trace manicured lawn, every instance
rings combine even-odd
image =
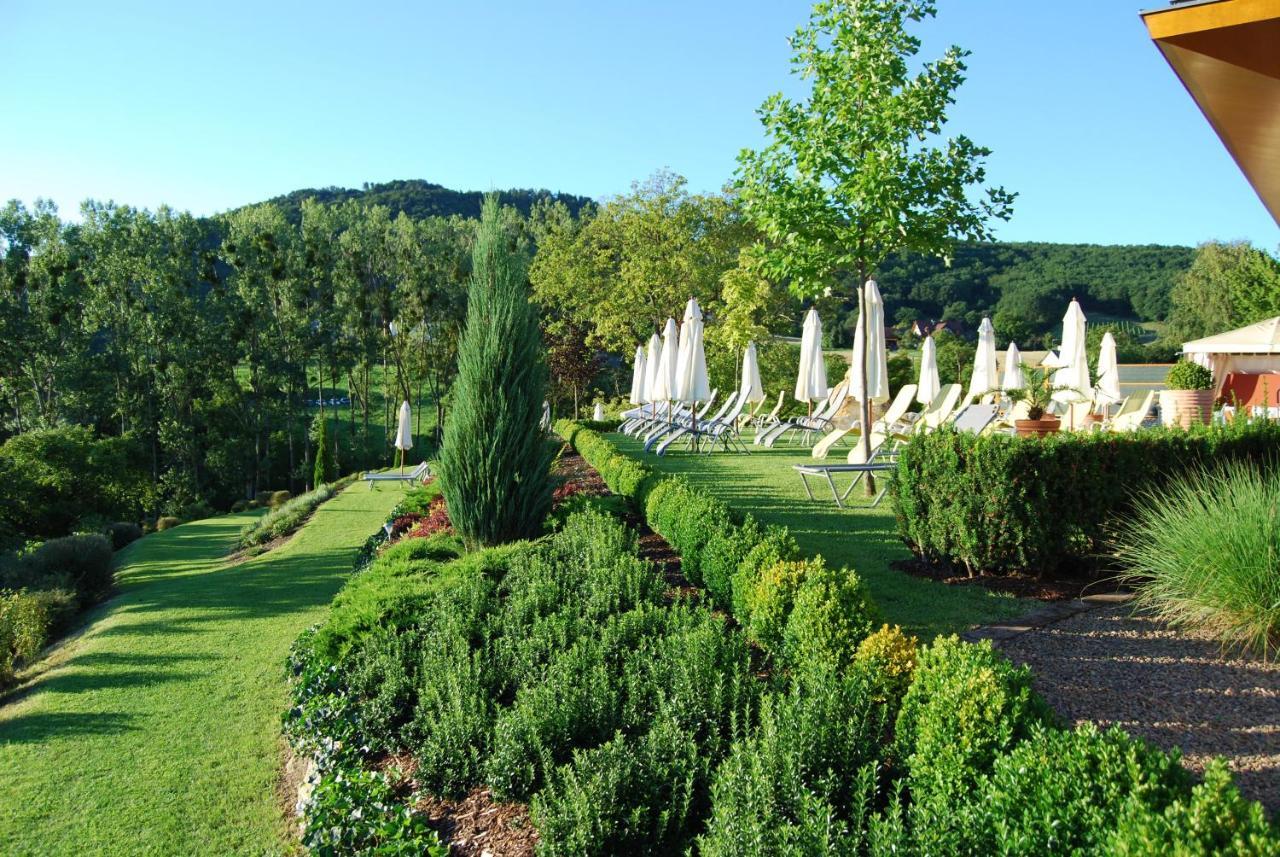
[[[149,536],[122,553],[121,594],[90,617],[85,632],[51,655],[42,672],[19,697],[0,707],[0,854],[273,854],[291,851],[277,795],[281,746],[280,716],[287,703],[283,661],[296,634],[321,618],[350,568],[355,550],[382,523],[403,492],[389,485],[372,492],[358,484],[320,508],[310,522],[287,544],[242,564],[228,565],[226,555],[251,513],[208,519]]]
[[[712,491],[738,510],[750,513],[763,522],[787,526],[805,553],[822,555],[829,563],[851,567],[863,576],[887,620],[927,640],[940,633],[949,633],[1014,616],[1035,606],[1034,602],[996,594],[977,586],[948,586],[895,571],[889,563],[910,556],[897,534],[890,501],[887,497],[879,508],[837,509],[824,482],[811,480],[817,502],[808,500],[793,463],[814,463],[807,449],[796,447],[767,450],[752,446],[751,454],[692,455],[687,452],[674,452],[662,457],[642,453],[640,441],[614,433],[610,436],[622,449],[663,471],[682,474],[696,485]],[[833,463],[843,462],[848,447],[841,447],[828,459]],[[848,476],[836,476],[840,489],[847,485]],[[850,499],[860,498],[860,486]]]

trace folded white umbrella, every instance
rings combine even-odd
[[[675,397],[675,387],[679,347],[678,343],[679,337],[676,323],[673,318],[668,318],[664,327],[661,351],[655,381],[655,387],[653,391],[653,401],[669,401]]]
[[[941,389],[937,364],[936,345],[931,335],[925,338],[923,343],[916,401],[922,404],[928,405],[936,398]]]
[[[810,308],[803,323],[798,376],[794,394],[797,401],[809,403],[825,400],[829,392],[826,376],[825,364],[822,353],[822,325],[815,308]]]
[[[1092,394],[1086,348],[1086,320],[1078,302],[1073,298],[1063,319],[1063,339],[1058,361],[1062,367],[1055,372],[1052,385],[1063,389],[1053,395],[1055,400],[1063,402],[1091,401]]]
[[[658,391],[658,375],[661,358],[662,342],[658,334],[654,332],[649,340],[647,357],[645,364],[645,374],[646,378],[643,397],[645,402],[654,404],[664,400],[656,395]]]
[[[597,422],[603,421],[605,417],[605,411],[602,403],[598,402],[594,404],[592,419]]]
[[[408,401],[403,401],[400,409],[395,444],[395,448],[404,451],[411,449],[413,445],[411,426],[411,409]]]
[[[764,400],[765,394],[761,383],[756,346],[751,340],[747,345],[743,359],[741,379],[739,388],[745,397],[745,401],[755,403]]]
[[[1004,369],[1001,385],[1001,389],[1006,392],[1025,388],[1025,379],[1022,367],[1020,353],[1015,343],[1010,343],[1005,356]]]
[[[629,402],[634,405],[643,404],[646,379],[646,366],[645,351],[643,346],[637,346],[633,362],[633,377],[630,391]]]
[[[973,398],[998,391],[1000,386],[999,367],[996,350],[994,327],[989,318],[983,318],[979,328],[978,344],[975,353],[974,368],[969,387],[969,396]]]
[[[868,402],[885,402],[890,398],[887,370],[887,353],[884,332],[883,302],[875,280],[868,280],[864,287],[864,304],[867,315],[867,335],[864,343],[864,327],[862,315],[860,311],[854,339],[851,363],[849,393],[861,400],[864,368],[866,372],[866,393]]]
[[[674,399],[688,403],[704,401],[710,396],[703,341],[703,328],[702,313],[695,299],[691,298],[686,307],[680,338],[681,344],[678,355]]]
[[[1098,381],[1094,396],[1095,401],[1106,406],[1118,402],[1122,399],[1119,383],[1118,364],[1115,340],[1111,332],[1107,330],[1101,341],[1098,364]]]

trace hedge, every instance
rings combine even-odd
[[[800,559],[799,550],[783,528],[762,526],[751,516],[738,513],[717,497],[693,486],[681,476],[665,475],[623,453],[597,431],[580,422],[560,420],[554,429],[597,470],[611,491],[634,502],[650,527],[664,538],[681,557],[683,575],[692,583],[703,586],[716,605],[729,611],[743,602],[741,595],[735,597],[735,590],[751,584],[774,563]]]
[[[1274,468],[1280,448],[1280,422],[1238,422],[1225,427],[1202,427],[1191,430],[1159,429],[1130,434],[1094,433],[1062,433],[1041,439],[1000,435],[980,436],[946,429],[915,437],[902,449],[892,490],[900,532],[906,543],[926,561],[966,568],[970,572],[1030,571],[1039,573],[1095,567],[1112,551],[1113,527],[1133,512],[1135,501],[1182,472],[1229,460],[1249,460]]]

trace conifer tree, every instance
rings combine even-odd
[[[312,432],[316,447],[313,475],[313,487],[317,488],[336,479],[336,471],[337,467],[333,447],[328,438],[327,420],[322,416],[318,416],[315,421]]]
[[[527,276],[528,258],[516,249],[502,223],[497,198],[491,195],[485,200],[473,250],[473,270],[468,293],[467,323],[459,345],[453,407],[445,428],[439,471],[449,514],[455,528],[469,545],[490,545],[537,535],[551,502],[550,468],[553,451],[539,426],[547,381],[547,371],[536,309],[530,302]]]

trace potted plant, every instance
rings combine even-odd
[[[1165,380],[1167,389],[1160,391],[1161,418],[1165,426],[1177,425],[1186,428],[1198,424],[1207,424],[1211,421],[1214,401],[1212,372],[1207,368],[1185,359],[1176,363]]]
[[[1023,388],[1007,391],[1007,395],[1014,403],[1021,402],[1027,404],[1027,418],[1014,420],[1015,428],[1019,436],[1043,436],[1059,431],[1061,421],[1058,417],[1047,413],[1055,393],[1069,389],[1064,387],[1056,387],[1051,384],[1051,376],[1048,370],[1030,366],[1023,364],[1023,372],[1026,382]]]

